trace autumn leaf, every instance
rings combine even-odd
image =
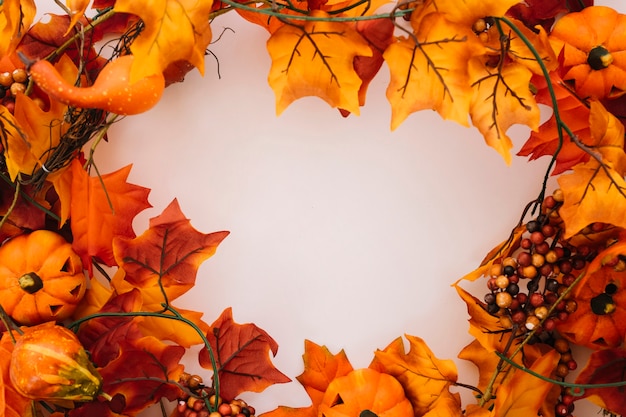
[[[358,56],[372,56],[372,52],[367,42],[348,24],[339,22],[321,21],[309,21],[302,25],[285,25],[278,29],[267,41],[267,48],[272,60],[269,78],[269,83],[276,95],[276,111],[279,115],[295,100],[308,96],[317,96],[333,107],[337,107],[359,115],[359,92],[362,82],[354,68],[353,59]],[[315,17],[328,17],[324,12],[316,11],[310,14]]]
[[[553,387],[552,383],[541,380],[534,376],[521,370],[516,370],[512,377],[500,386],[496,392],[496,399],[494,405],[494,415],[498,417],[527,417],[531,415],[536,415],[543,403],[545,398]],[[556,350],[553,350],[540,357],[535,361],[529,369],[538,374],[547,376],[551,375],[558,363],[560,355]]]
[[[183,371],[183,366],[180,361],[186,351],[183,347],[166,344],[153,336],[146,336],[136,340],[121,339],[120,355],[104,367],[98,369],[103,379],[102,391],[113,397],[121,399],[123,415],[129,416],[134,415],[153,404],[157,404],[162,397],[170,401],[174,401],[181,396],[182,392],[179,387],[175,385]],[[93,401],[85,404],[69,413],[73,417],[112,416],[120,415],[111,411],[109,402]]]
[[[151,207],[147,200],[149,189],[126,182],[131,169],[130,165],[117,171],[97,177],[91,177],[82,167],[79,160],[73,159],[70,168],[73,176],[71,190],[72,199],[70,212],[71,218],[71,228],[74,239],[72,244],[73,248],[81,257],[84,265],[91,273],[92,267],[92,257],[109,266],[116,265],[112,244],[114,237],[134,238],[135,234],[132,225],[132,221],[137,214],[147,208]]]
[[[479,267],[465,275],[454,283],[455,286],[464,280],[472,281],[487,276],[490,270],[493,265],[500,262],[504,258],[511,255],[514,251],[520,247],[522,236],[527,230],[525,225],[518,225],[511,233],[508,239],[504,241],[492,249],[484,258]]]
[[[470,326],[469,333],[485,348],[487,352],[492,353],[495,351],[501,352],[505,352],[508,336],[511,332],[502,325],[499,318],[488,313],[485,308],[485,304],[480,301],[458,285],[455,285],[456,290],[467,306]]]
[[[464,126],[469,126],[468,117],[472,94],[467,64],[471,57],[482,54],[484,50],[469,27],[449,22],[442,13],[431,13],[420,19],[418,27],[414,16],[412,23],[415,31],[414,38],[400,38],[385,51],[384,58],[390,68],[391,78],[386,94],[392,108],[391,129],[396,129],[411,113],[426,109],[436,110],[444,119],[452,120]]]
[[[10,134],[5,142],[7,169],[12,180],[20,173],[31,175],[38,169],[45,165],[50,154],[50,150],[58,146],[62,137],[69,128],[69,124],[65,122],[65,114],[67,106],[54,100],[50,100],[49,111],[44,111],[32,98],[20,93],[16,98],[14,116],[19,129],[19,134]],[[65,79],[72,82],[76,79],[77,69],[67,56],[63,55],[55,66]]]
[[[576,384],[606,384],[623,382],[626,371],[626,351],[622,348],[617,348],[613,349],[605,349],[594,352],[590,355],[589,360],[576,379]],[[583,397],[612,413],[619,415],[626,415],[626,396],[624,396],[624,386],[618,387],[592,388],[586,388]]]
[[[10,361],[14,343],[9,332],[4,331],[0,340],[0,416],[7,417],[33,417],[31,405],[31,400],[23,396],[16,391],[10,379]]]
[[[190,220],[184,216],[175,198],[163,211],[160,215],[151,219],[149,223],[149,229],[137,238],[131,238],[120,235],[116,236],[113,245],[116,262],[126,273],[124,280],[133,286],[141,289],[158,288],[162,286],[170,302],[189,290],[195,283],[198,268],[203,262],[214,254],[221,241],[227,236],[229,232],[218,232],[206,234],[200,232],[191,226]],[[156,299],[145,299],[150,304],[164,302],[163,297],[161,293]]]
[[[529,160],[534,160],[544,156],[554,157],[556,161],[555,166],[550,175],[557,175],[569,170],[575,165],[589,160],[590,155],[569,138],[563,129],[561,133],[562,141],[559,137],[559,126],[554,113],[550,118],[539,126],[538,130],[533,132],[517,154],[521,156],[530,156]],[[589,126],[589,105],[580,100],[563,82],[556,73],[551,73],[550,82],[555,95],[559,117],[562,123],[583,143],[592,144],[591,133]],[[544,76],[535,76],[530,80],[538,91],[535,97],[538,102],[552,107],[552,99],[549,93],[548,84]]]
[[[212,331],[207,334],[216,362],[220,390],[219,395],[227,401],[236,398],[242,391],[259,392],[274,384],[290,382],[289,378],[276,369],[270,360],[269,353],[275,356],[279,345],[263,330],[253,324],[238,324],[234,322],[231,308],[227,308],[217,320],[211,325]],[[212,364],[207,349],[202,349],[199,354],[199,362],[202,367],[212,370]]]
[[[0,3],[0,57],[12,54],[19,43],[32,23],[36,14],[36,6],[34,0],[5,0]]]
[[[328,386],[333,379],[344,376],[351,372],[353,368],[346,355],[344,349],[334,355],[324,346],[320,346],[306,339],[305,344],[305,352],[303,356],[304,366],[304,372],[296,378],[302,384],[312,401],[314,406],[317,406],[321,401]]]
[[[372,52],[372,56],[356,56],[354,59],[354,67],[356,72],[362,81],[359,91],[359,103],[361,107],[365,104],[367,91],[370,83],[374,78],[380,69],[384,61],[383,57],[383,53],[393,41],[393,32],[395,27],[391,20],[383,19],[357,21],[356,28],[359,33],[369,44]],[[340,112],[346,117],[350,113],[346,111],[340,108]]]
[[[449,21],[458,23],[462,23],[470,27],[479,19],[488,16],[503,16],[511,6],[519,2],[519,0],[466,0],[462,1],[454,0],[429,0],[436,4],[437,10],[444,14]]]
[[[559,212],[565,223],[565,231],[564,238],[570,238],[589,224],[596,222],[608,223],[622,228],[626,227],[626,217],[622,216],[626,208],[626,183],[624,179],[626,155],[623,150],[624,142],[624,127],[616,118],[606,111],[602,105],[592,101],[589,121],[591,132],[595,145],[586,149],[593,157],[588,162],[579,164],[573,167],[573,173],[562,175],[558,178],[558,183],[564,194],[564,202]]]
[[[469,64],[470,82],[474,89],[470,112],[473,125],[479,130],[484,137],[486,143],[497,151],[505,160],[507,164],[511,164],[511,154],[512,142],[506,132],[513,124],[523,124],[528,126],[533,130],[538,129],[540,118],[540,112],[529,86],[532,73],[526,66],[513,62],[492,69],[482,58],[473,58]]]
[[[441,360],[436,357],[421,338],[414,336],[406,335],[410,347],[409,352],[405,353],[404,344],[401,338],[396,338],[386,349],[375,351],[375,368],[395,377],[403,386],[407,397],[412,405],[416,415],[420,416],[432,411],[434,416],[436,407],[443,409],[450,409],[450,403],[457,403],[460,411],[460,398],[448,390],[457,380],[457,369],[452,360]]]
[[[113,9],[117,12],[129,13],[140,17],[145,25],[144,29],[131,45],[131,50],[136,59],[131,72],[131,83],[151,75],[163,72],[171,63],[182,60],[188,61],[197,68],[203,75],[205,52],[211,40],[210,15],[213,0],[161,0],[155,1],[117,0]]]
[[[103,367],[118,357],[123,344],[140,338],[144,335],[139,331],[137,320],[131,316],[103,316],[90,319],[81,326],[77,334],[82,344],[90,353],[92,361],[99,367]],[[136,289],[123,294],[114,296],[99,309],[97,313],[127,313],[135,311],[141,311],[142,303],[140,292]]]
[[[66,0],[66,5],[69,12],[70,21],[69,26],[65,34],[66,36],[70,32],[84,15],[85,12],[91,1],[89,0]]]
[[[480,342],[478,339],[474,339],[459,352],[458,358],[472,362],[477,367],[479,378],[476,387],[484,393],[491,380],[500,360],[498,356],[492,352],[488,351]],[[496,388],[502,381],[506,374],[505,372],[501,372],[493,383]]]
[[[50,205],[45,199],[45,193],[50,187],[45,187],[41,190],[35,190],[33,186],[20,186],[21,193],[16,196],[15,184],[11,184],[4,180],[0,182],[0,195],[8,197],[0,200],[0,215],[4,218],[3,223],[0,229],[0,241],[3,241],[18,234],[26,233],[38,229],[44,228],[46,224],[46,210],[50,209]],[[31,199],[24,198],[25,195],[31,196]]]

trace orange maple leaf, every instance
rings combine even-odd
[[[591,223],[598,222],[608,223],[622,228],[626,228],[626,218],[623,214],[626,209],[626,183],[623,176],[626,171],[626,154],[624,150],[624,126],[600,104],[592,101],[589,122],[594,145],[585,148],[592,157],[588,162],[579,164],[573,167],[573,173],[560,176],[557,181],[564,194],[564,203],[559,212],[565,224],[565,231],[564,238],[570,238]]]
[[[343,349],[336,354],[332,354],[326,346],[320,346],[309,340],[305,340],[305,353],[303,354],[304,366],[304,371],[296,378],[304,388],[307,393],[312,400],[312,404],[308,407],[296,408],[284,406],[280,406],[269,412],[263,414],[263,417],[314,417],[318,416],[318,408],[330,383],[335,379],[349,374],[353,369]]]
[[[13,53],[16,47],[19,43],[26,32],[33,22],[36,12],[36,6],[34,0],[5,0],[0,5],[0,58]]]
[[[358,56],[372,56],[372,52],[368,44],[352,26],[346,23],[325,21],[309,21],[302,25],[285,25],[278,29],[267,41],[267,48],[272,60],[269,78],[269,83],[276,95],[276,111],[279,115],[295,100],[308,96],[316,96],[324,100],[333,107],[337,107],[359,115],[359,91],[362,81],[354,68],[354,58]],[[321,11],[313,11],[310,16],[319,17],[329,16]]]
[[[513,62],[493,68],[488,65],[489,58],[473,58],[469,65],[470,78],[474,91],[470,112],[473,125],[479,130],[484,137],[487,144],[496,150],[505,160],[507,164],[511,164],[511,155],[512,141],[506,133],[510,126],[514,124],[524,124],[535,130],[539,127],[540,112],[532,92],[529,87],[532,73],[526,66]]]
[[[538,410],[542,407],[544,400],[553,388],[553,383],[541,380],[529,373],[518,370],[507,381],[500,385],[496,393],[496,398],[492,415],[499,417],[527,417],[531,415],[537,415]],[[556,367],[558,363],[560,355],[556,350],[552,350],[535,360],[529,369],[534,372],[541,375],[550,376]]]
[[[92,257],[96,257],[101,262],[109,266],[116,265],[112,244],[114,237],[123,237],[134,238],[135,234],[132,226],[132,221],[137,214],[147,208],[151,207],[147,200],[150,189],[125,182],[131,169],[130,165],[115,172],[97,177],[91,177],[82,167],[79,161],[74,158],[70,167],[72,174],[71,194],[72,198],[70,211],[71,221],[71,228],[74,239],[72,243],[73,249],[81,256],[84,266],[92,273]]]
[[[405,352],[403,338],[396,338],[386,349],[375,351],[374,369],[387,373],[393,376],[401,383],[404,388],[406,396],[411,402],[416,416],[429,415],[436,415],[441,412],[454,411],[449,416],[462,416],[460,398],[457,394],[449,392],[450,387],[457,382],[457,370],[453,361],[437,359],[422,338],[406,335],[410,348],[409,352]]]
[[[411,113],[425,109],[434,109],[445,119],[449,119],[468,127],[468,117],[472,95],[467,63],[470,58],[485,53],[483,48],[469,27],[449,22],[442,13],[431,13],[422,18],[417,14],[411,19],[414,30],[414,38],[400,38],[385,51],[384,57],[390,69],[391,79],[386,94],[392,108],[391,128],[395,130]]]
[[[148,0],[118,0],[113,7],[116,12],[129,13],[140,17],[145,25],[144,29],[131,45],[131,51],[136,58],[131,71],[131,83],[151,75],[163,72],[171,63],[182,60],[190,62],[203,74],[205,52],[211,40],[210,17],[213,0],[190,1],[186,0],[160,0],[156,1]]]
[[[214,353],[219,379],[219,395],[227,401],[234,399],[243,391],[260,392],[273,384],[291,382],[290,378],[277,370],[271,362],[269,356],[270,351],[275,357],[279,345],[263,330],[253,324],[239,324],[233,321],[232,308],[227,308],[217,320],[211,325],[212,331],[206,334]],[[202,367],[212,370],[212,363],[207,349],[202,349],[199,354],[199,362]]]

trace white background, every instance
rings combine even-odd
[[[274,337],[281,347],[273,363],[292,379],[301,373],[305,338],[326,346],[334,353],[344,348],[354,368],[368,366],[376,349],[384,349],[393,339],[406,333],[423,337],[439,358],[455,359],[460,371],[460,383],[476,384],[474,368],[455,357],[469,341],[466,307],[450,284],[477,267],[487,251],[507,237],[527,202],[537,197],[548,159],[528,163],[525,158],[514,157],[511,167],[485,143],[477,131],[442,121],[435,112],[426,111],[412,115],[394,132],[390,132],[390,107],[384,95],[389,76],[385,65],[370,88],[361,116],[344,118],[318,98],[295,101],[279,118],[275,113],[274,95],[267,83],[270,61],[265,46],[268,34],[231,13],[212,22],[215,40],[224,28],[231,28],[209,48],[217,58],[207,56],[205,77],[190,72],[185,82],[168,88],[160,105],[145,114],[127,118],[110,130],[109,142],[98,147],[95,158],[101,173],[134,164],[129,181],[152,189],[149,200],[154,207],[137,216],[137,235],[176,197],[193,226],[204,233],[228,229],[231,234],[199,270],[196,288],[173,304],[204,312],[207,323],[215,320],[226,307],[232,306],[235,322],[254,322]],[[268,388],[264,393],[242,395],[262,413],[280,405],[307,407],[311,402],[297,381]],[[515,154],[528,136],[527,128],[514,128]],[[198,348],[186,358],[191,371],[204,372],[193,365]],[[482,298],[482,283],[473,294]]]

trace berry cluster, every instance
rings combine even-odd
[[[593,236],[610,232],[603,223],[592,224],[575,237],[567,240],[563,239],[563,222],[559,215],[559,209],[563,203],[563,193],[557,189],[553,194],[545,198],[542,204],[540,213],[533,219],[527,222],[518,247],[511,255],[504,257],[492,266],[487,281],[488,292],[484,297],[487,312],[498,317],[502,326],[516,336],[525,336],[528,332],[534,331],[530,343],[540,342],[553,346],[561,355],[560,361],[555,371],[557,377],[563,379],[577,366],[567,341],[559,336],[556,327],[577,309],[577,303],[569,293],[564,294],[597,254],[598,248],[594,246]],[[554,410],[557,416],[570,417],[574,407],[573,397],[564,389]]]
[[[254,417],[256,412],[255,408],[249,405],[243,400],[239,399],[235,399],[227,403],[215,395],[212,388],[205,386],[201,377],[197,375],[191,375],[187,373],[183,373],[180,378],[180,384],[188,389],[194,395],[186,395],[179,399],[176,409],[179,416],[188,417]]]
[[[8,109],[12,114],[14,107],[16,94],[25,92],[28,81],[28,77],[27,72],[23,69],[16,69],[13,71],[0,73],[0,103]]]

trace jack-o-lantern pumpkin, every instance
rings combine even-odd
[[[557,328],[562,335],[573,343],[595,349],[602,349],[620,346],[624,341],[626,334],[626,271],[615,267],[624,256],[619,252],[626,253],[626,242],[620,242],[600,253],[593,262],[589,265],[587,274],[576,286],[573,292],[573,298],[577,304],[577,309],[564,321],[558,324]]]
[[[583,98],[590,97],[600,99],[622,95],[626,90],[626,43],[624,43],[623,29],[626,24],[626,15],[617,13],[613,8],[601,6],[590,6],[579,12],[569,13],[558,20],[550,34],[550,39],[557,55],[561,55],[565,74],[561,77],[567,81],[573,81],[576,93]]]
[[[344,376],[334,379],[328,386],[318,410],[318,416],[323,417],[405,417],[414,415],[411,403],[406,397],[403,387],[397,379],[390,375],[367,368],[355,370]]]
[[[84,295],[87,285],[80,258],[72,249],[71,244],[58,234],[48,230],[38,230],[26,235],[20,235],[9,240],[0,247],[0,303],[5,310],[16,322],[26,325],[34,325],[47,321],[62,321],[71,316],[77,305]]]

